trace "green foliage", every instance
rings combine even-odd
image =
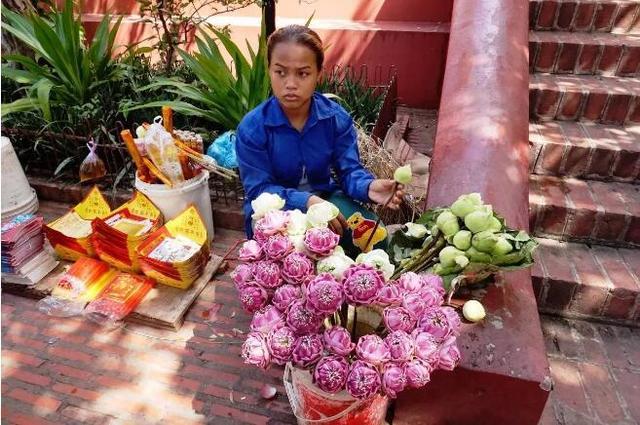
[[[8,104],[2,104],[2,116],[13,113],[40,109],[46,121],[53,121],[52,108],[61,104],[82,105],[92,102],[101,86],[119,80],[121,76],[120,70],[113,58],[114,40],[120,24],[120,20],[109,30],[110,16],[105,16],[99,25],[92,42],[85,46],[84,32],[80,18],[74,17],[72,0],[66,0],[64,9],[61,13],[55,12],[48,16],[39,16],[33,13],[23,16],[6,8],[2,9],[3,28],[34,51],[35,59],[21,54],[6,55],[3,59],[14,64],[2,63],[2,75],[22,85],[24,89],[24,96]]]
[[[244,115],[254,108],[268,97],[270,89],[266,60],[266,44],[263,25],[256,52],[247,41],[250,57],[246,58],[228,35],[222,31],[209,27],[218,41],[204,31],[196,40],[198,52],[192,54],[182,50],[178,51],[186,66],[198,79],[197,84],[189,84],[177,78],[162,78],[147,86],[146,90],[162,88],[178,97],[174,100],[167,102],[152,102],[128,108],[129,111],[145,108],[157,108],[166,104],[179,113],[204,119],[221,126],[225,129],[235,129]],[[233,61],[233,69],[229,68],[216,41],[220,42]]]
[[[368,86],[366,80],[363,76],[356,77],[350,67],[343,70],[337,68],[323,77],[318,85],[317,90],[323,93],[330,93],[336,96],[332,97],[345,108],[351,115],[355,123],[362,127],[365,131],[369,132],[373,129],[384,100],[384,91],[378,88]]]

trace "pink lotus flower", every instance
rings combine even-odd
[[[295,365],[305,368],[317,362],[322,356],[323,350],[322,337],[318,334],[313,334],[311,335],[305,335],[300,337],[296,340],[292,354],[292,358]]]
[[[397,330],[399,331],[393,331],[384,338],[384,342],[388,349],[390,354],[390,360],[398,362],[404,362],[408,361],[413,357],[415,349],[415,343],[413,338],[405,331]]]
[[[384,306],[396,306],[402,304],[402,299],[401,288],[395,283],[391,282],[383,286],[380,290],[378,295],[377,304]]]
[[[344,357],[336,356],[328,356],[321,359],[315,367],[314,376],[314,380],[317,386],[322,390],[329,393],[336,393],[340,391],[344,388],[349,370],[349,364]]]
[[[385,344],[383,340],[378,335],[372,334],[368,334],[360,337],[356,346],[356,354],[358,358],[376,366],[389,360],[390,356],[389,348]]]
[[[453,335],[459,335],[459,331],[461,326],[461,321],[460,317],[456,311],[456,310],[451,307],[441,307],[442,312],[446,315],[447,319]]]
[[[419,388],[427,384],[430,380],[430,374],[428,366],[421,360],[415,359],[405,364],[404,369],[407,380],[407,383],[410,388]]]
[[[384,285],[384,278],[381,271],[376,270],[374,267],[363,264],[357,264],[352,266],[345,272],[343,282],[346,298],[348,302],[358,305],[367,305],[376,301],[379,293]]]
[[[247,338],[243,344],[241,352],[242,357],[245,359],[245,363],[254,365],[263,369],[267,368],[270,362],[270,356],[265,337],[261,334],[257,332],[252,332],[248,334]]]
[[[239,295],[240,301],[244,310],[249,313],[253,313],[266,305],[268,299],[268,295],[265,289],[256,285],[246,285],[239,289]]]
[[[404,296],[403,299],[402,305],[416,320],[421,317],[424,312],[427,308],[427,305],[422,293],[425,291],[421,291],[418,293],[410,293]]]
[[[391,331],[401,330],[410,333],[415,329],[416,322],[409,311],[403,307],[386,307],[383,312],[383,320],[386,327]]]
[[[284,312],[288,310],[289,306],[295,301],[301,299],[302,296],[302,292],[299,286],[289,285],[291,284],[285,284],[275,290],[272,300],[272,302],[279,310]]]
[[[280,311],[273,305],[268,305],[255,312],[250,327],[253,332],[259,332],[263,334],[267,334],[273,330],[285,326],[284,317]]]
[[[284,365],[291,360],[293,350],[296,339],[294,332],[291,328],[284,326],[272,330],[268,335],[267,340],[268,346],[273,362],[280,365]]]
[[[430,288],[434,290],[443,297],[445,292],[443,280],[440,276],[433,274],[425,274],[421,276],[424,288]]]
[[[290,240],[288,236],[280,235],[275,235],[270,237],[264,244],[263,249],[267,257],[268,258],[275,261],[283,259],[286,256],[293,251],[293,245]]]
[[[391,398],[396,398],[398,393],[402,391],[406,388],[407,382],[406,376],[404,371],[404,367],[393,363],[389,363],[384,366],[382,378],[382,389],[387,396]]]
[[[268,212],[256,223],[256,227],[260,226],[261,230],[264,235],[271,236],[286,231],[287,226],[289,222],[289,215],[286,211],[278,210],[273,210]]]
[[[444,302],[443,294],[433,287],[429,286],[425,286],[419,293],[425,303],[426,307],[430,308],[431,307],[439,307]]]
[[[311,277],[314,273],[314,266],[312,261],[305,255],[301,253],[294,252],[285,257],[282,263],[282,277],[287,282],[296,285],[300,285]]]
[[[430,371],[434,369],[437,365],[439,360],[439,345],[435,338],[430,334],[420,329],[416,329],[412,334],[415,342],[415,353],[416,357],[424,361],[429,367]]]
[[[263,255],[262,249],[260,245],[256,240],[250,240],[243,243],[240,249],[238,254],[241,261],[256,261],[261,259]]]
[[[256,282],[261,286],[267,289],[274,289],[281,285],[282,280],[281,276],[280,269],[277,263],[270,261],[260,261],[254,264],[254,278]]]
[[[423,281],[420,275],[413,272],[406,272],[399,277],[396,282],[400,287],[404,293],[414,293],[420,291],[423,287]]]
[[[455,337],[450,337],[443,343],[440,349],[439,354],[438,368],[443,370],[452,371],[458,364],[460,360],[461,356],[460,352],[457,346]]]
[[[324,257],[330,255],[340,240],[340,236],[335,233],[329,228],[311,228],[305,234],[304,243],[307,250],[316,256]]]
[[[287,324],[299,335],[311,334],[318,332],[323,320],[323,317],[316,314],[308,309],[305,305],[304,300],[300,300],[293,303],[289,309],[287,316]]]
[[[235,287],[238,289],[252,282],[253,278],[253,266],[248,264],[239,264],[234,270],[231,274],[231,276],[234,282]]]
[[[422,329],[430,334],[435,338],[437,342],[441,342],[453,334],[452,328],[451,328],[447,314],[441,308],[429,308],[425,312],[418,322],[418,328]]]
[[[350,354],[356,346],[351,340],[349,332],[344,328],[340,326],[334,326],[325,330],[323,336],[325,348],[330,352],[342,356],[346,356]]]
[[[334,313],[342,304],[344,300],[343,288],[342,284],[338,283],[330,273],[322,273],[309,282],[306,291],[307,303],[317,312],[325,315]]]
[[[381,389],[381,378],[375,366],[363,361],[355,361],[351,366],[349,373],[347,377],[346,388],[350,395],[358,399],[367,399],[376,394]]]
[[[265,234],[263,223],[260,219],[255,223],[253,231],[253,237],[256,242],[261,246],[263,246],[265,242],[266,242],[270,235],[266,233]]]

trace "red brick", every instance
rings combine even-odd
[[[600,53],[600,46],[596,44],[584,44],[576,61],[575,74],[593,74],[596,62]]]
[[[596,210],[597,206],[590,191],[589,187],[584,181],[576,180],[569,186],[569,190],[567,194],[573,205],[570,218],[569,217],[565,234],[578,238],[588,238],[591,234],[595,226],[596,220]]]
[[[188,364],[182,369],[181,374],[193,376],[200,379],[201,381],[206,382],[210,379],[214,379],[217,381],[222,381],[230,383],[236,382],[239,378],[239,376],[229,373],[214,369],[207,368],[189,364]]]
[[[555,416],[554,407],[555,403],[550,396],[546,404],[539,422],[538,425],[558,425],[558,421]]]
[[[71,385],[60,383],[55,383],[52,388],[54,391],[62,393],[83,399],[90,401],[95,401],[100,397],[100,393],[90,390]]]
[[[546,174],[558,175],[566,146],[565,144],[559,144],[551,142],[547,142],[542,148],[541,155],[541,159],[538,161],[539,167],[537,167],[538,172],[542,171]]]
[[[608,105],[602,118],[602,123],[623,124],[630,108],[632,97],[631,95],[622,95],[612,94],[609,99]]]
[[[580,44],[573,42],[564,42],[561,46],[556,65],[556,73],[573,73],[578,56],[580,48]]]
[[[43,415],[54,412],[58,409],[61,404],[61,401],[46,395],[34,394],[21,388],[14,388],[8,395],[8,397],[21,401],[34,406],[36,411],[39,415]]]
[[[39,351],[43,351],[47,346],[45,342],[25,337],[19,335],[15,335],[7,334],[3,340],[3,344],[8,343],[26,347]]]
[[[632,217],[626,234],[625,233],[624,239],[626,242],[630,242],[636,244],[640,244],[640,217]]]
[[[633,179],[640,165],[640,152],[636,151],[621,150],[619,151],[615,162],[614,162],[612,174],[616,177],[623,179]]]
[[[81,334],[77,334],[62,332],[56,330],[51,328],[47,328],[42,330],[42,334],[48,336],[63,339],[67,342],[81,345],[85,343],[87,339],[87,336]]]
[[[556,89],[545,89],[539,90],[538,99],[536,109],[536,113],[539,119],[553,119],[556,115],[557,109],[560,102],[562,93]]]
[[[564,30],[568,30],[571,26],[576,10],[576,2],[563,2],[560,4],[556,26],[559,29]]]
[[[588,411],[588,407],[586,398],[583,389],[582,381],[577,363],[561,359],[550,358],[550,368],[554,383],[554,398],[558,401],[575,410],[580,412],[584,412]]]
[[[245,422],[250,424],[259,425],[265,425],[269,422],[269,418],[261,415],[249,412],[239,410],[235,408],[219,404],[213,404],[211,407],[211,413],[219,417],[229,418],[234,421],[238,421]]]
[[[127,381],[106,375],[100,375],[95,378],[95,381],[100,385],[108,387],[119,387],[126,388],[132,385],[131,381]]]
[[[5,411],[3,406],[2,418],[12,425],[59,425],[59,423],[49,421],[39,417],[12,410]]]
[[[596,200],[603,207],[604,211],[598,215],[596,228],[593,234],[595,238],[606,240],[617,240],[623,236],[626,228],[626,218],[624,201],[617,186],[613,183],[607,183],[592,181],[589,184]]]
[[[597,416],[603,423],[612,423],[625,420],[624,413],[621,408],[614,382],[607,369],[599,366],[586,363],[581,363],[580,368],[583,377],[589,384],[585,389]]]
[[[593,93],[589,93],[585,104],[584,111],[582,115],[585,119],[593,121],[598,121],[601,117],[605,107],[608,98],[608,94],[604,93],[595,93],[591,92]]]
[[[540,5],[540,1],[530,1],[529,4],[529,28],[535,28],[535,25]]]
[[[94,376],[94,373],[84,370],[79,369],[69,366],[62,364],[57,363],[47,364],[47,368],[61,375],[75,378],[88,381]]]
[[[605,316],[609,318],[623,319],[627,319],[631,318],[636,299],[640,290],[624,261],[616,249],[600,246],[594,246],[593,250],[601,266],[606,272],[614,286],[611,297],[605,311]]]
[[[616,3],[598,3],[595,14],[595,18],[593,24],[593,29],[596,31],[609,31],[611,28],[616,8]]]
[[[640,394],[640,374],[635,371],[614,369],[614,371],[616,378],[620,396],[626,401],[626,405],[630,413],[632,418],[636,423],[640,423],[640,401],[638,398],[638,394]]]
[[[557,118],[561,120],[573,120],[577,117],[581,107],[584,96],[582,92],[575,91],[571,92],[566,92],[564,93],[560,104],[558,109]]]
[[[551,42],[542,42],[538,44],[539,46],[535,60],[535,64],[534,69],[538,72],[549,72],[553,70],[556,59],[559,44],[556,40]]]
[[[596,262],[591,250],[584,245],[580,244],[572,244],[571,249],[571,258],[581,284],[577,286],[572,302],[570,306],[570,310],[584,314],[593,315],[600,315],[609,295],[609,283],[607,279]]]
[[[64,358],[75,361],[86,363],[90,363],[94,361],[95,357],[91,355],[85,353],[74,349],[67,348],[60,346],[56,346],[50,349],[50,353],[56,356]]]
[[[66,417],[77,421],[81,423],[108,423],[110,418],[108,416],[89,410],[80,407],[69,405],[61,410],[61,414]]]
[[[627,355],[621,342],[619,337],[611,326],[602,325],[598,327],[598,333],[603,343],[603,347],[605,348],[610,365],[616,368],[626,369],[630,366]]]
[[[630,123],[640,123],[640,97],[636,97],[633,102],[629,115],[627,118],[627,122]]]
[[[578,5],[575,17],[574,16],[573,27],[576,30],[586,30],[590,28],[592,24],[595,10],[596,3],[590,2],[580,2]]]
[[[620,59],[622,55],[623,49],[621,45],[608,44],[603,46],[603,50],[597,69],[597,73],[601,75],[606,75],[608,76],[615,75]]]
[[[32,355],[19,352],[11,350],[6,349],[2,351],[2,362],[6,364],[7,360],[11,363],[19,363],[30,366],[36,368],[41,365],[46,361],[44,360]]]
[[[25,370],[19,369],[13,369],[9,370],[5,374],[3,370],[3,379],[11,378],[15,379],[32,384],[42,386],[47,386],[52,381],[49,377],[34,373]]]
[[[613,25],[613,29],[619,32],[624,32],[628,31],[631,27],[633,22],[637,15],[638,9],[638,4],[630,3],[632,4],[623,4],[619,5],[618,9]]]
[[[540,7],[539,14],[538,12],[537,27],[539,28],[548,29],[554,25],[557,9],[558,2],[554,1],[543,1]]]
[[[557,310],[563,310],[569,303],[573,295],[576,280],[569,260],[566,255],[566,248],[567,244],[558,242],[553,240],[546,239],[541,242],[538,254],[542,259],[546,273],[545,276],[549,281],[549,286],[545,302],[545,306]]]
[[[629,46],[625,46],[620,63],[618,68],[617,75],[622,76],[636,76],[638,73],[638,69],[640,65],[640,47]]]

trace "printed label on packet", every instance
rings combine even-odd
[[[155,260],[166,262],[183,262],[190,258],[198,252],[200,248],[194,241],[184,237],[178,236],[174,238],[167,237],[150,253],[148,257]]]
[[[49,227],[69,237],[77,239],[87,237],[92,233],[91,220],[84,219],[73,210],[51,223]]]
[[[182,235],[194,241],[200,246],[204,245],[207,239],[207,231],[204,223],[196,208],[192,205],[174,219],[167,223],[165,227],[174,236]]]
[[[160,215],[160,211],[147,197],[140,192],[136,191],[133,198],[128,202],[121,206],[117,211],[124,209],[128,209],[132,214],[154,220],[158,219]]]
[[[74,209],[83,219],[90,220],[97,218],[101,218],[105,217],[111,213],[111,209],[103,195],[95,185],[82,202],[80,202]]]

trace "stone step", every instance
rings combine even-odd
[[[626,34],[594,33],[575,33],[559,31],[531,31],[529,35],[529,56],[531,72],[543,72],[563,74],[583,74],[613,76],[638,76],[640,72],[640,35]]]
[[[640,123],[640,78],[630,78],[583,75],[579,76],[569,76],[553,74],[537,74],[531,74],[529,84],[530,112],[533,119],[543,121],[547,121],[555,119],[569,121],[575,120],[599,122],[609,124]]]
[[[536,261],[532,269],[532,279],[539,310],[543,312],[569,317],[586,318],[630,324],[640,327],[640,249],[626,249],[578,243],[563,242],[551,239],[538,238],[539,246],[534,255]]]
[[[636,0],[585,0],[577,1],[555,0],[529,0],[529,7],[530,28],[537,30],[554,30],[594,32],[635,33],[640,33],[639,13],[640,5]]]
[[[529,126],[529,137],[531,148],[530,172],[541,175],[569,176],[599,180],[608,180],[632,182],[640,180],[640,125],[630,126],[609,126],[601,124],[566,121],[551,121],[549,122],[531,122]]]
[[[530,180],[529,202],[530,206],[530,227],[535,234],[541,236],[548,236],[556,239],[622,246],[640,246],[640,185],[627,183],[586,180],[564,177],[544,176],[532,174]]]

